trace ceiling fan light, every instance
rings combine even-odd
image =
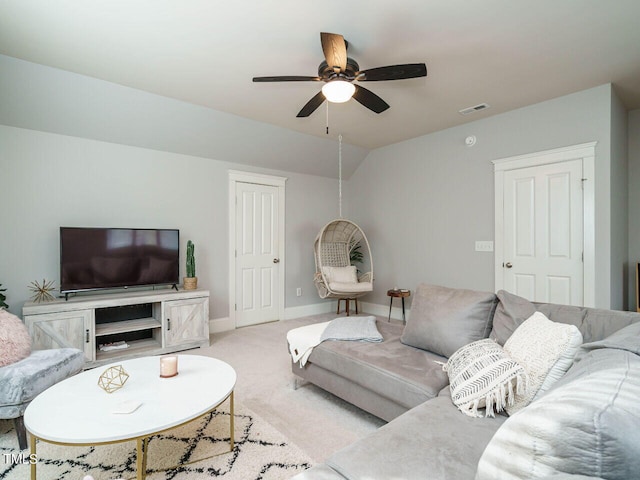
[[[342,80],[334,80],[326,83],[322,88],[322,93],[328,101],[335,103],[343,103],[351,99],[355,91],[355,86],[350,82]]]

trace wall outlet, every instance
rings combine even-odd
[[[476,241],[475,244],[475,251],[492,252],[494,249],[494,242],[492,241]]]
[[[302,296],[302,289],[303,288],[300,287],[296,288],[296,296],[298,296],[298,297]]]

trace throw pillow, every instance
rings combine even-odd
[[[497,301],[496,295],[491,292],[484,292],[421,284],[417,288],[411,307],[411,312],[401,338],[401,343],[448,357],[461,347],[476,340],[487,338],[491,329],[493,316]]]
[[[527,391],[516,395],[513,400],[506,408],[507,413],[511,415],[523,408],[537,398],[563,376],[570,367],[578,350],[582,343],[582,335],[576,326],[572,325],[553,322],[540,312],[536,312],[519,326],[504,344],[504,350],[515,360],[523,366],[527,374],[529,381]]]
[[[535,305],[526,299],[513,294],[504,290],[500,290],[497,294],[498,302],[493,320],[493,327],[489,337],[493,339],[502,346],[507,340],[520,325],[536,311]]]
[[[547,478],[556,474],[570,474],[614,480],[626,480],[638,477],[640,469],[640,456],[637,449],[640,444],[640,414],[638,410],[638,399],[640,392],[640,356],[624,350],[604,348],[590,351],[581,361],[574,364],[566,375],[541,398],[507,419],[497,431],[485,449],[478,464],[476,480]]]
[[[481,416],[477,409],[486,407],[485,416],[494,416],[494,412],[501,412],[516,393],[524,393],[526,382],[526,373],[523,367],[507,355],[501,346],[491,339],[483,339],[464,346],[453,354],[443,368],[449,375],[452,402],[466,415],[476,417]]]
[[[355,266],[340,267],[322,266],[323,272],[329,284],[334,282],[341,283],[358,283],[357,275],[357,271]]]
[[[26,327],[20,319],[16,316],[3,309],[0,309],[0,367],[2,367],[17,362],[29,356],[31,349],[31,338]]]

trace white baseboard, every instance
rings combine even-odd
[[[336,301],[327,301],[322,303],[293,307],[285,308],[284,315],[284,320],[332,312],[336,307]],[[230,317],[222,317],[224,318],[210,319],[209,324],[209,330],[210,334],[233,330],[236,328],[234,323]]]
[[[293,307],[285,308],[284,317],[285,320],[314,315],[328,313],[336,308],[336,301],[326,301],[324,302],[315,304]]]
[[[336,300],[314,304],[285,308],[284,317],[285,320],[309,316],[334,312],[337,306]],[[233,330],[236,328],[230,317],[222,317],[224,318],[212,319],[209,322],[209,328],[210,334]],[[389,314],[389,307],[384,305],[359,301],[359,311],[387,318]],[[393,306],[391,310],[391,319],[402,320],[402,308]],[[405,309],[406,317],[409,318],[410,309]]]
[[[364,312],[383,317],[388,318],[389,314],[389,306],[388,306],[366,302],[359,302],[359,309]],[[402,310],[401,306],[397,307],[393,306],[391,310],[391,319],[402,320]],[[410,309],[405,307],[405,318],[409,318]],[[395,303],[400,303],[396,301]]]
[[[232,321],[230,317],[222,317],[224,318],[212,319],[209,322],[209,330],[210,334],[214,333],[218,333],[235,329],[235,325],[233,321]]]

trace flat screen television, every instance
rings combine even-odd
[[[90,290],[124,288],[138,286],[176,285],[179,281],[179,229],[88,228],[70,227],[60,227],[60,291],[64,294]]]

